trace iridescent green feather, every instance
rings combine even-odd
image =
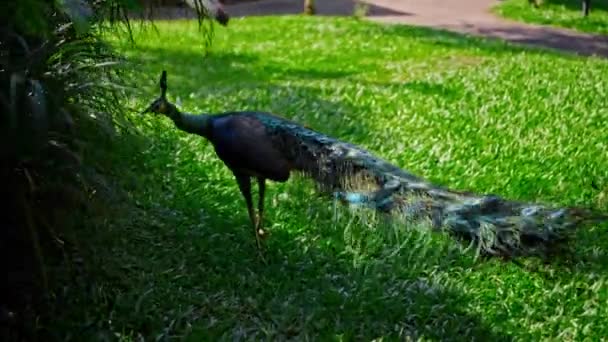
[[[484,254],[508,256],[527,254],[543,251],[564,240],[581,225],[608,220],[608,216],[585,209],[552,207],[534,203],[522,203],[505,199],[495,195],[482,195],[451,190],[433,184],[375,156],[361,147],[341,141],[286,120],[264,113],[254,113],[256,117],[267,126],[269,135],[276,139],[277,147],[295,161],[296,168],[319,182],[321,187],[333,191],[336,198],[349,205],[364,206],[399,217],[409,222],[419,220],[430,220],[434,229],[444,229],[457,236],[476,242]],[[364,190],[357,188],[357,182],[347,182],[352,178],[361,177],[373,180],[373,188]]]

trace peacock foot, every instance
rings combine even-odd
[[[268,238],[269,234],[270,233],[261,227],[257,229],[258,235],[260,238],[260,239],[264,240]]]

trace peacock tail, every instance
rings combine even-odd
[[[476,243],[480,251],[485,255],[506,256],[527,255],[547,250],[567,240],[580,226],[608,220],[608,215],[597,213],[588,209],[572,207],[553,207],[542,204],[518,202],[489,194],[485,195],[453,190],[433,184],[398,167],[360,147],[331,137],[275,116],[261,113],[250,113],[264,124],[273,142],[291,162],[293,169],[313,179],[321,191],[330,192],[336,199],[349,206],[360,206],[370,208],[404,221],[413,223],[426,221],[433,230],[444,230],[457,237]]]

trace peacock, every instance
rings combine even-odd
[[[311,178],[321,192],[328,193],[345,205],[366,207],[407,222],[426,222],[433,230],[446,230],[454,236],[476,243],[480,252],[486,255],[509,257],[541,251],[565,241],[579,226],[608,220],[608,216],[591,209],[572,207],[556,207],[535,203],[527,203],[508,200],[492,194],[481,195],[464,191],[457,191],[431,183],[398,167],[360,147],[334,138],[272,113],[251,111],[240,111],[197,115],[182,112],[166,98],[167,73],[163,70],[160,79],[161,95],[142,112],[161,114],[170,118],[178,129],[204,137],[212,144],[217,155],[232,172],[245,201],[258,248],[264,233],[263,226],[264,200],[266,181],[287,182],[293,172]],[[258,214],[254,213],[251,190],[251,178],[256,178],[259,189]]]

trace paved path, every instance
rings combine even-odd
[[[530,25],[499,18],[489,12],[491,7],[498,4],[500,0],[360,0],[369,5],[368,19],[385,23],[408,24],[442,29],[462,33],[501,39],[516,43],[540,46],[568,51],[586,56],[594,55],[608,58],[608,36],[592,35],[580,33],[569,30],[537,25]],[[289,14],[301,13],[303,8],[303,0],[261,0],[225,6],[232,17],[255,15]],[[354,7],[354,0],[317,0],[318,15],[352,15]]]

